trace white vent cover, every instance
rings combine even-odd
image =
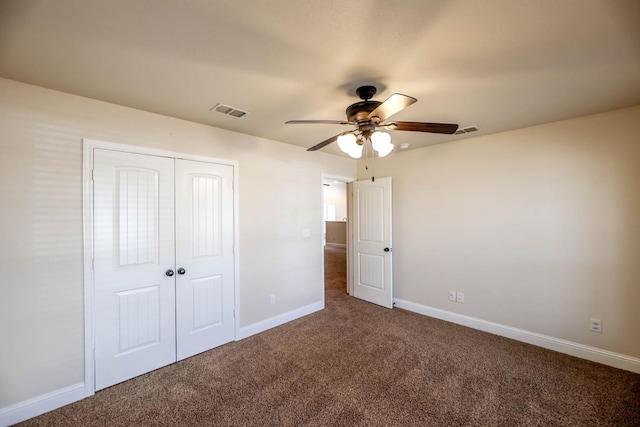
[[[213,111],[232,116],[232,117],[241,118],[249,114],[248,112],[231,106],[220,103],[218,103],[209,110]]]
[[[454,134],[454,135],[458,135],[468,133],[474,132],[479,130],[479,128],[477,126],[473,125],[474,126],[469,126],[464,128],[458,129]]]

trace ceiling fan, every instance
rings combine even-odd
[[[333,120],[295,120],[287,121],[286,124],[334,124],[355,126],[355,130],[351,130],[343,132],[319,143],[306,150],[315,151],[337,141],[340,149],[354,158],[361,158],[364,144],[367,140],[371,141],[372,146],[381,158],[392,152],[394,146],[388,133],[375,130],[380,127],[386,130],[413,131],[446,134],[454,134],[458,128],[458,124],[397,121],[387,121],[388,118],[416,102],[417,99],[403,94],[395,93],[390,96],[383,102],[370,100],[378,90],[373,86],[361,86],[355,92],[362,100],[351,105],[346,109],[347,121]]]

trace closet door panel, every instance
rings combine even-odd
[[[95,359],[96,391],[166,365],[175,361],[175,277],[166,275],[166,271],[174,268],[174,159],[99,149],[94,150],[94,272],[95,294]]]
[[[234,263],[233,166],[177,159],[176,164],[176,264],[178,274],[176,282],[177,356],[179,360],[234,340],[235,329],[233,316],[234,302]]]

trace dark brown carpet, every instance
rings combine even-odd
[[[640,426],[640,375],[612,368],[398,309],[389,310],[346,296],[344,250],[329,248],[326,252],[326,309],[250,338],[229,344],[99,392],[94,396],[28,421],[23,425],[44,426],[220,425],[248,426]]]

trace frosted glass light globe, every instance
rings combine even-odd
[[[356,136],[352,133],[342,135],[338,136],[337,141],[339,148],[344,152],[348,154],[352,150],[358,146]]]
[[[392,152],[394,148],[394,144],[390,143],[383,145],[379,150],[377,150],[379,157],[384,157],[391,153]]]
[[[391,142],[391,137],[388,133],[384,132],[380,132],[376,131],[371,136],[371,141],[373,149],[378,153],[379,157],[384,157],[393,151],[394,146]]]
[[[351,157],[356,159],[361,158],[363,150],[364,145],[358,145],[356,142],[355,147],[352,147],[348,153]]]

